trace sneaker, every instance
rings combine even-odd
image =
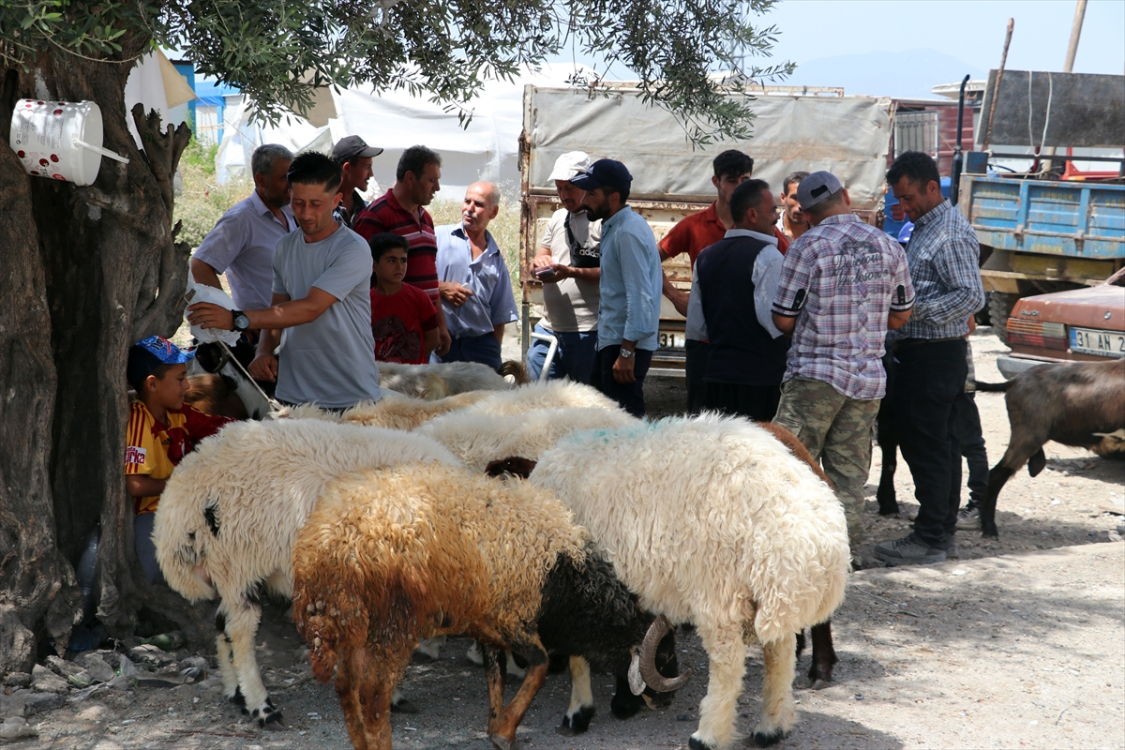
[[[949,545],[945,548],[946,558],[949,559],[959,559],[959,554],[956,539],[955,537],[950,540]]]
[[[968,504],[957,513],[956,528],[963,530],[971,530],[980,529],[980,523],[979,508],[972,504]]]
[[[911,534],[903,538],[882,543],[876,546],[874,551],[876,556],[891,567],[904,565],[937,563],[946,560],[947,554],[944,550],[932,547]]]

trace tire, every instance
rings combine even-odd
[[[1012,309],[1021,295],[993,291],[988,293],[988,309],[993,330],[999,338],[1001,342],[1007,345],[1007,335],[1006,324]]]

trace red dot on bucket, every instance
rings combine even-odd
[[[50,160],[53,162],[58,162],[59,160],[58,156],[54,154],[50,154]]]
[[[52,113],[55,115],[61,115],[63,112],[63,110],[61,109],[57,109]]]
[[[56,173],[52,175],[53,178],[59,180],[64,181],[67,179],[62,175]]]
[[[42,157],[39,161],[40,165],[44,166],[48,166],[49,164],[48,160],[46,159],[42,159]]]
[[[24,151],[21,150],[17,152],[17,156],[22,159],[26,156],[26,155]]]
[[[38,175],[39,173],[39,172],[35,170],[31,170],[30,173],[32,175]]]
[[[41,101],[37,101],[38,106],[39,105],[41,105],[45,104],[45,102],[40,100]]]

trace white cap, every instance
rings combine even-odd
[[[558,158],[548,179],[552,181],[560,180],[567,181],[576,176],[585,173],[590,165],[590,160],[586,152],[572,151],[564,154]]]

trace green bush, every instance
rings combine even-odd
[[[178,166],[182,181],[182,191],[176,198],[173,220],[183,222],[179,239],[186,242],[193,248],[197,247],[207,233],[211,231],[221,216],[230,208],[248,196],[253,189],[253,182],[247,179],[231,179],[224,185],[219,185],[215,177],[214,156],[214,147],[204,147],[196,145],[194,150],[190,144]]]

